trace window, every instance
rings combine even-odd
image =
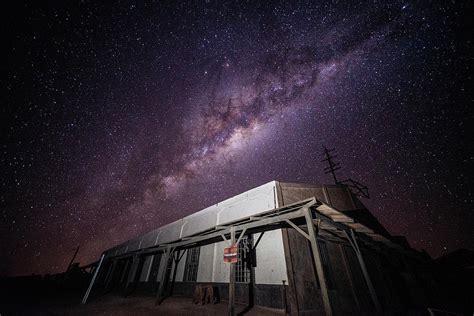
[[[194,247],[196,248],[191,248],[187,250],[186,262],[185,267],[184,276],[184,280],[182,281],[189,282],[196,282],[197,278],[198,267],[199,263],[200,247]]]
[[[241,239],[238,245],[238,261],[236,264],[236,282],[241,283],[250,283],[251,256],[251,252],[252,240],[251,236],[246,236]]]

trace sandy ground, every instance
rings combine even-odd
[[[109,294],[90,302],[85,305],[81,305],[77,299],[66,302],[62,299],[55,302],[49,301],[36,302],[33,304],[11,305],[6,309],[0,310],[0,316],[13,315],[101,315],[191,315],[227,315],[228,311],[227,301],[222,301],[216,304],[197,305],[192,303],[192,299],[187,297],[182,297],[176,296],[165,299],[160,306],[155,306],[155,301],[153,297],[131,296],[125,298],[119,295]],[[284,315],[283,310],[272,309],[260,307],[255,307],[249,310],[242,304],[236,304],[235,309],[235,315]]]
[[[120,296],[112,295],[108,295],[84,305],[79,305],[67,311],[63,310],[57,311],[58,315],[130,315],[225,315],[229,312],[227,302],[223,301],[216,304],[197,305],[192,303],[192,299],[185,297],[170,297],[163,301],[160,306],[155,306],[155,300],[151,297],[143,297],[135,296],[124,298]],[[246,310],[246,306],[242,304],[236,304],[236,315],[284,315],[284,313],[280,310],[255,307],[250,310]],[[56,311],[50,311],[55,313]]]

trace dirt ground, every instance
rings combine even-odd
[[[84,305],[79,305],[66,310],[62,309],[58,310],[51,310],[51,314],[64,315],[225,315],[229,312],[227,302],[223,301],[216,304],[197,305],[192,303],[192,299],[185,297],[170,297],[163,301],[160,306],[155,306],[155,300],[151,297],[146,297],[134,296],[125,298],[120,296],[112,295],[108,295]],[[245,305],[241,304],[236,304],[236,314],[253,316],[262,315],[284,315],[284,313],[280,310],[257,307],[247,310]]]
[[[227,315],[228,311],[227,301],[222,301],[216,304],[199,305],[193,304],[191,298],[175,296],[165,299],[160,306],[155,306],[155,301],[153,297],[130,296],[125,298],[114,294],[110,294],[90,302],[85,305],[81,305],[78,300],[66,302],[63,300],[55,302],[48,302],[44,301],[33,304],[11,305],[6,309],[0,310],[0,315],[4,316],[9,315],[70,315],[74,316],[79,315],[116,315],[120,316],[129,315],[222,315]],[[244,304],[236,304],[235,309],[236,315],[247,315],[251,316],[264,315],[284,315],[283,310],[272,309],[260,307],[255,307],[249,310]]]

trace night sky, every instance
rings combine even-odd
[[[77,259],[84,265],[97,259],[103,250],[229,197],[274,179],[293,182],[332,183],[331,176],[323,174],[322,145],[336,149],[342,166],[338,177],[355,179],[368,185],[372,199],[363,201],[392,234],[406,236],[411,245],[436,257],[462,247],[473,248],[473,137],[469,129],[473,125],[472,94],[472,10],[468,1],[412,2],[371,1],[366,4],[333,0],[297,2],[241,1],[163,1],[142,3],[89,1],[49,4],[31,3],[2,8],[1,125],[0,177],[1,181],[0,275],[58,272],[65,270],[76,246],[81,245]]]

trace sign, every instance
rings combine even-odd
[[[224,256],[223,258],[225,263],[237,263],[238,259],[238,247],[237,245],[233,245],[230,247],[225,247],[224,250]]]

